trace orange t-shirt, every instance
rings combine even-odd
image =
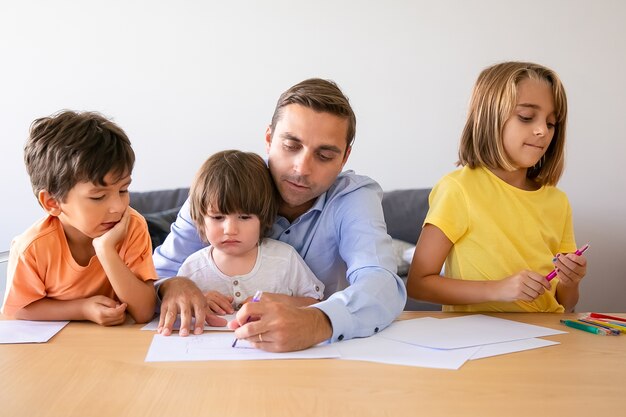
[[[61,223],[56,216],[47,216],[32,226],[24,233],[14,239],[11,246],[7,272],[7,284],[2,313],[12,317],[16,312],[35,301],[45,297],[58,300],[72,300],[86,298],[96,295],[102,295],[118,300],[115,293],[98,258],[94,255],[87,266],[80,266],[73,258]],[[153,262],[150,237],[145,219],[137,212],[129,207],[131,213],[127,234],[118,252],[126,266],[140,279],[145,281],[158,279]]]

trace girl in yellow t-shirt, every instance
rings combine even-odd
[[[587,262],[583,255],[576,255],[571,209],[566,195],[555,187],[563,171],[567,108],[566,95],[558,75],[548,68],[533,63],[506,62],[486,68],[480,75],[474,88],[467,121],[461,139],[458,164],[463,167],[445,176],[434,187],[429,198],[430,207],[416,248],[408,278],[407,289],[410,297],[443,304],[446,311],[524,311],[561,312],[573,310],[579,298],[579,283],[585,275]],[[557,277],[550,281],[545,276],[556,268]],[[438,275],[445,260],[445,276]]]

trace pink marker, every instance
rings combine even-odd
[[[583,254],[589,247],[590,246],[589,244],[585,244],[584,246],[579,249],[575,251],[575,254],[579,256]],[[557,276],[557,270],[555,269],[551,272],[545,277],[547,281],[550,281]]]

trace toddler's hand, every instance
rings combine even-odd
[[[233,298],[232,296],[226,296],[216,291],[207,291],[204,295],[210,310],[219,315],[230,314],[234,313],[234,310],[232,306]]]
[[[535,272],[525,270],[506,278],[498,282],[498,293],[497,297],[498,301],[503,301],[508,302],[520,300],[527,301],[532,301],[544,293],[546,289],[550,290],[550,283],[541,275]]]
[[[127,208],[121,218],[119,222],[113,227],[102,235],[96,238],[94,238],[92,243],[97,253],[107,247],[111,248],[115,248],[116,245],[124,239],[127,233],[128,225],[129,225],[130,213],[129,209]]]
[[[86,299],[83,307],[85,317],[91,321],[104,326],[110,326],[123,324],[126,318],[126,313],[127,303],[122,303],[120,304],[114,300],[105,296],[99,295]]]
[[[557,270],[557,274],[560,283],[567,287],[578,285],[586,274],[587,261],[584,255],[577,255],[574,253],[564,255],[562,254],[557,254],[557,258],[554,263]]]

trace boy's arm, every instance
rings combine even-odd
[[[15,318],[25,320],[44,320],[48,321],[63,320],[88,320],[101,325],[109,326],[121,324],[125,321],[125,316],[126,304],[120,304],[108,297],[100,295],[84,299],[66,300],[68,301],[43,298],[33,302],[15,312]]]
[[[93,244],[98,258],[119,300],[128,305],[128,311],[137,323],[142,323],[150,321],[154,315],[156,298],[152,280],[144,281],[138,278],[126,265],[120,256],[116,247],[126,236],[130,219],[130,209],[127,209],[122,218],[114,227],[103,235],[93,240]]]

